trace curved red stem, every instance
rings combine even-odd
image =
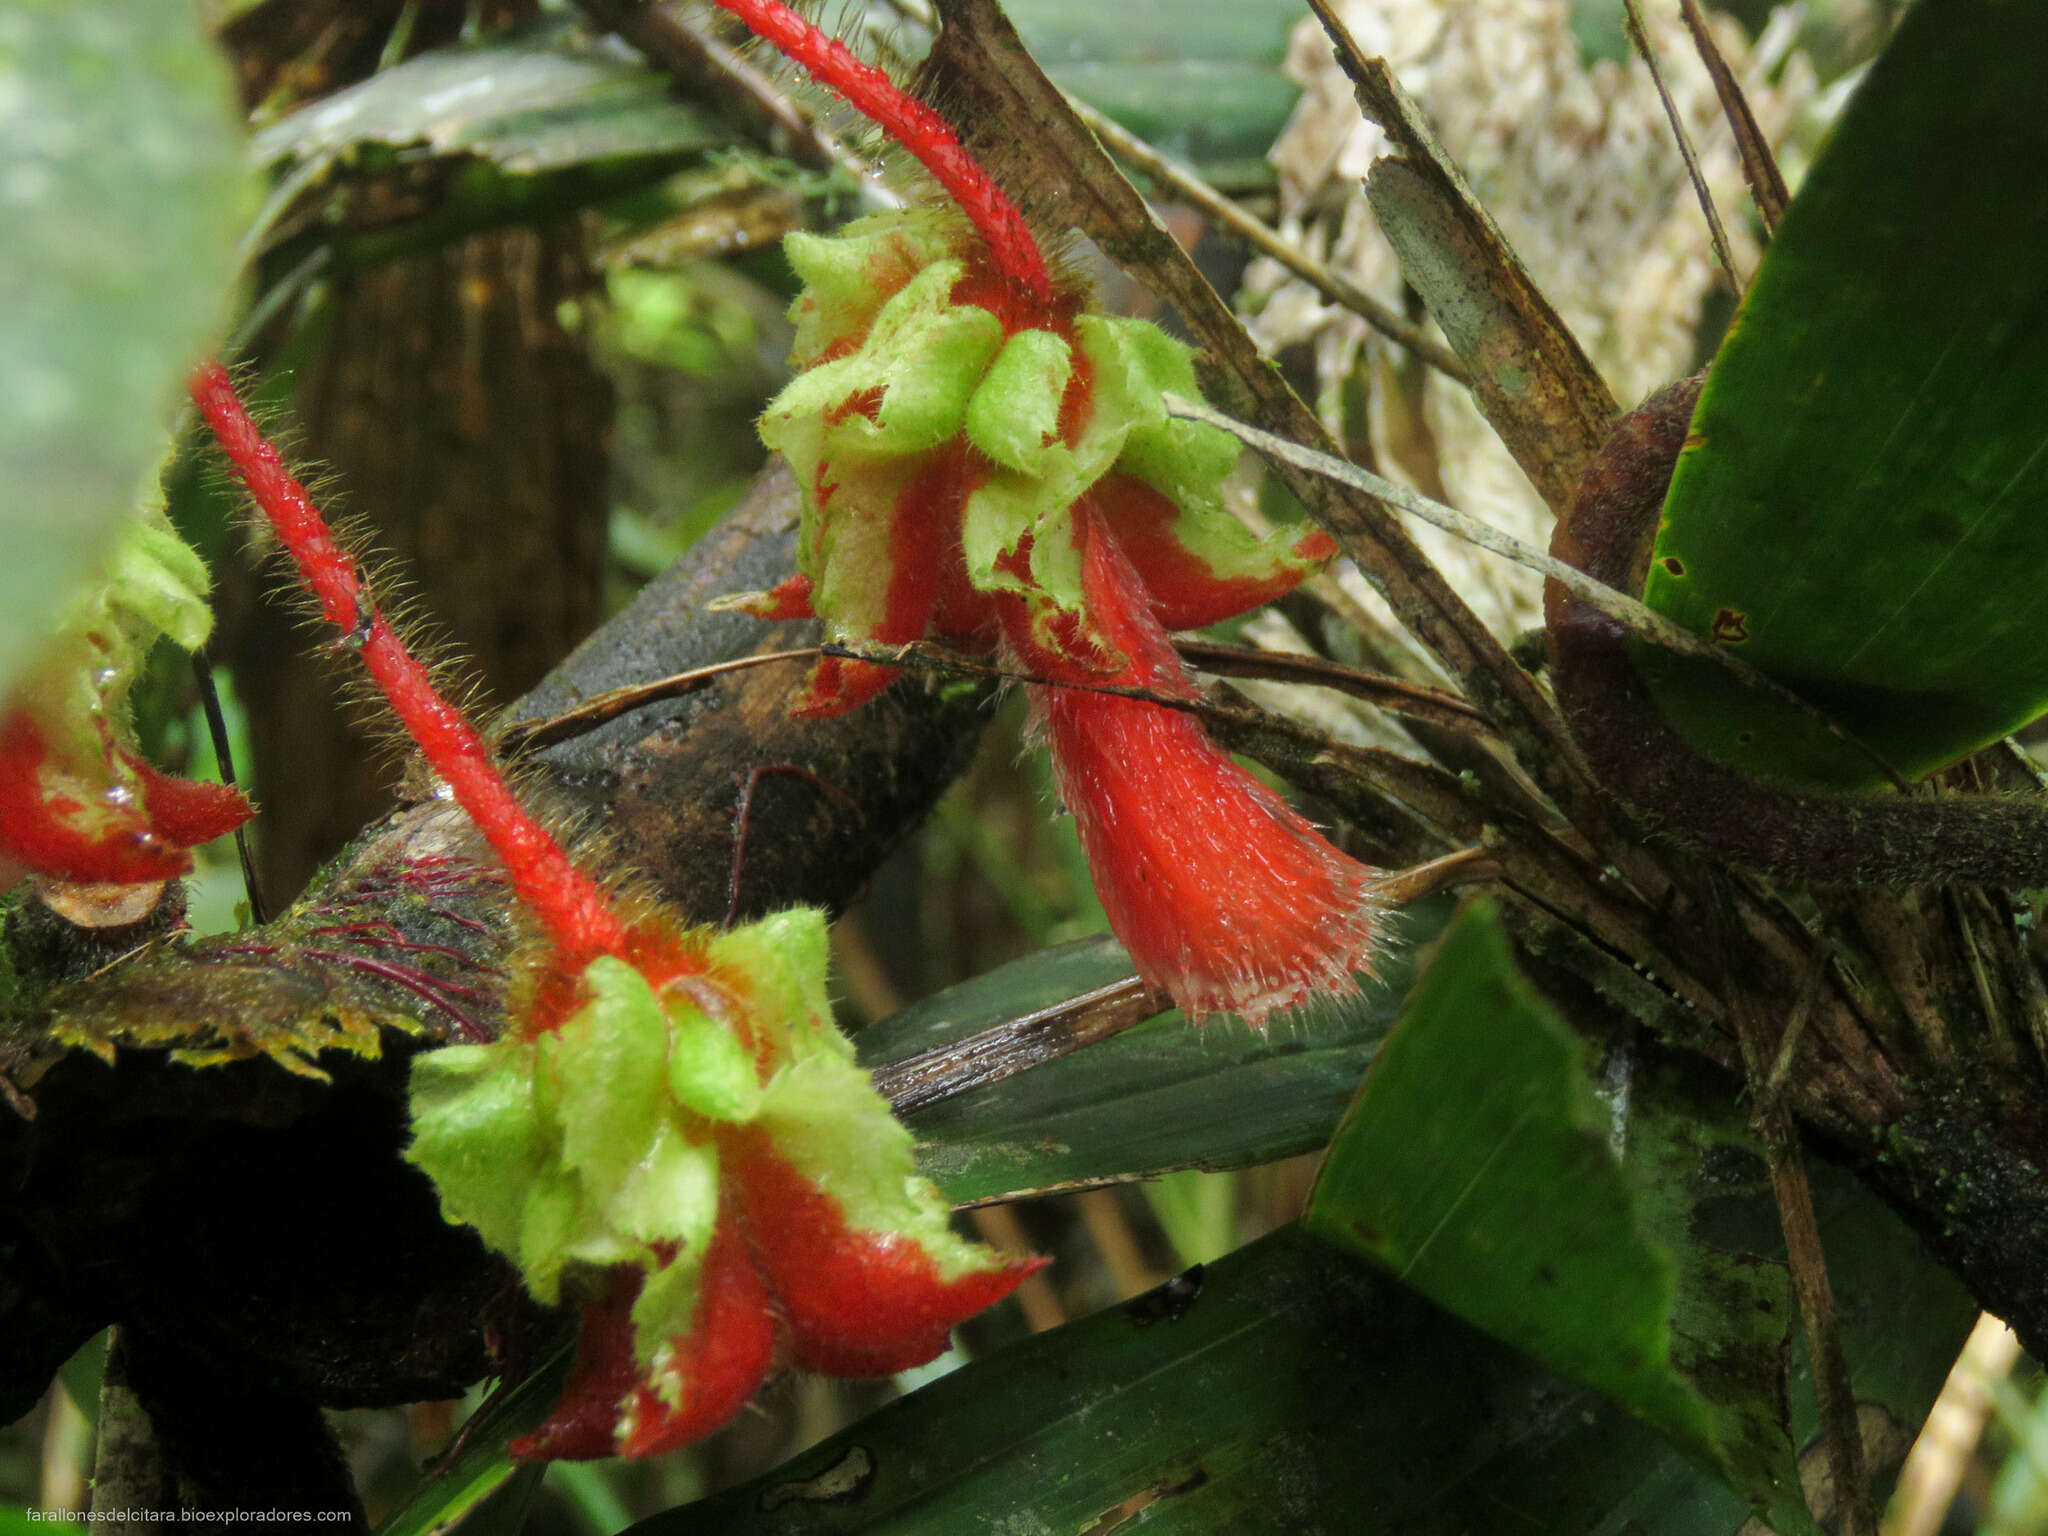
[[[858,59],[846,46],[777,0],[715,0],[822,85],[842,97],[921,162],[965,214],[986,243],[995,269],[1041,310],[1050,308],[1055,290],[1040,247],[1015,204],[964,147],[950,124],[934,110],[902,90],[881,70]]]
[[[192,397],[232,465],[285,546],[328,621],[360,641],[364,664],[419,749],[503,862],[517,894],[554,940],[563,968],[576,972],[594,955],[623,951],[627,932],[603,893],[515,797],[471,721],[437,691],[426,668],[406,647],[371,601],[353,558],[337,544],[321,512],[249,416],[225,368],[215,359],[196,368],[188,381]]]

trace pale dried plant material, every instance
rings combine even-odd
[[[1346,0],[1338,9],[1363,48],[1390,61],[1545,294],[1569,324],[1619,400],[1629,404],[1695,366],[1701,309],[1719,279],[1701,216],[1648,72],[1639,60],[1584,63],[1567,0]],[[1356,318],[1323,302],[1305,285],[1265,260],[1253,267],[1249,287],[1265,301],[1251,328],[1265,351],[1312,342],[1325,400],[1356,372],[1368,382],[1370,442],[1379,468],[1529,541],[1547,543],[1551,514],[1461,387],[1406,363]],[[1361,179],[1387,148],[1384,133],[1364,118],[1319,26],[1309,19],[1295,32],[1288,69],[1306,93],[1271,156],[1281,176],[1281,229],[1387,303],[1404,298],[1398,265],[1367,204]],[[1748,224],[1740,169],[1709,78],[1695,56],[1676,7],[1652,2],[1645,19],[1709,186],[1729,225],[1738,271],[1752,271],[1759,253]],[[1731,19],[1716,16],[1717,36],[1768,137],[1780,140],[1815,87],[1812,69],[1789,51],[1794,17],[1784,11],[1753,45]],[[1510,634],[1541,621],[1538,581],[1429,529],[1417,537],[1495,629]]]

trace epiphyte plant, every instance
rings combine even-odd
[[[444,1211],[515,1262],[537,1300],[580,1307],[577,1357],[564,1395],[545,1424],[513,1447],[527,1459],[659,1454],[722,1427],[782,1361],[835,1375],[889,1375],[938,1356],[954,1323],[998,1300],[1039,1265],[1000,1257],[953,1236],[938,1192],[910,1172],[910,1141],[830,1020],[822,913],[798,908],[721,935],[690,927],[658,906],[609,893],[518,800],[473,724],[444,698],[374,602],[312,501],[247,415],[223,366],[208,362],[192,374],[191,393],[239,478],[277,533],[327,620],[343,632],[421,754],[496,853],[535,933],[514,966],[516,990],[503,1039],[427,1052],[412,1068],[413,1161],[434,1179]]]
[[[1382,876],[1344,855],[1215,746],[1191,715],[1128,695],[1131,689],[1195,698],[1167,632],[1215,623],[1282,596],[1336,552],[1326,533],[1255,535],[1225,509],[1221,490],[1238,452],[1227,434],[1168,417],[1165,394],[1197,395],[1191,351],[1149,324],[1095,312],[1081,286],[1054,268],[1019,208],[935,112],[776,0],[718,0],[828,89],[850,101],[923,166],[949,201],[872,215],[831,236],[790,235],[785,250],[804,286],[794,308],[796,378],[764,411],[761,437],[796,469],[805,507],[798,577],[738,604],[765,618],[820,617],[839,643],[895,645],[931,639],[978,652],[994,650],[1031,679],[1031,699],[1111,926],[1143,977],[1193,1017],[1232,1012],[1255,1024],[1318,991],[1345,991],[1374,964]],[[818,665],[799,713],[834,715],[872,700],[897,674],[872,660],[829,656]]]

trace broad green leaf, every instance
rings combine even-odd
[[[1148,1536],[1317,1531],[1436,1536],[1518,1531],[1640,1536],[1733,1536],[1749,1514],[1743,1502],[1611,1400],[1552,1375],[1367,1266],[1291,1227],[1133,1301],[1015,1344],[957,1370],[746,1485],[641,1523],[636,1536],[779,1536],[866,1531],[898,1536],[1144,1530]],[[1845,1174],[1817,1168],[1817,1196],[1865,1414],[1880,1410],[1894,1463],[1939,1388],[1973,1308],[1900,1223]],[[1746,1187],[1723,1196],[1744,1220],[1772,1221],[1767,1198]],[[1822,1454],[1803,1437],[1804,1463]]]
[[[1588,1066],[1586,1045],[1522,978],[1490,905],[1475,901],[1454,922],[1340,1127],[1310,1206],[1309,1229],[1380,1263],[1404,1284],[1559,1372],[1613,1396],[1723,1476],[1786,1536],[1815,1531],[1804,1512],[1780,1390],[1793,1304],[1783,1269],[1709,1247],[1692,1236],[1690,1171],[1700,1167],[1705,1141],[1742,1153],[1740,1130],[1651,1115],[1602,1100]]]
[[[1531,1407],[1575,1427],[1583,1401],[1543,1402],[1521,1360],[1295,1228],[1123,1305],[1012,1346],[936,1382],[753,1483],[634,1526],[635,1536],[712,1536],[885,1530],[892,1536],[951,1536],[974,1531],[1098,1533],[1141,1521],[1148,1532],[1370,1531],[1442,1532],[1507,1529],[1526,1492],[1503,1509],[1498,1486],[1474,1485],[1472,1474],[1523,1435]],[[1542,1519],[1531,1529],[1585,1529]],[[1654,1454],[1654,1442],[1638,1434],[1633,1449]]]
[[[594,39],[581,27],[567,21],[546,23],[483,43],[434,49],[282,118],[257,136],[253,147],[260,162],[275,167],[340,159],[371,146],[482,158],[511,173],[530,176],[603,160],[669,158],[723,146],[732,138],[712,117],[676,98],[666,77],[614,43]]]
[[[2048,54],[2048,8],[2027,0],[1921,0],[1869,73],[1794,202],[1709,377],[1669,495],[1645,593],[1649,604],[1698,632],[1726,638],[1740,655],[1813,700],[1908,776],[1923,774],[2019,727],[2048,705],[2048,518],[2048,262],[2048,195],[2041,190],[2048,138],[2037,63]],[[1871,764],[1761,696],[1647,653],[1638,657],[1668,714],[1700,746],[1731,763],[1795,780],[1847,786],[1874,782]]]
[[[1445,907],[1434,902],[1408,912],[1382,977],[1356,997],[1318,1001],[1255,1032],[1228,1018],[1195,1028],[1171,1012],[1102,1043],[910,1114],[917,1166],[957,1206],[1027,1193],[1133,1179],[1177,1168],[1242,1166],[1312,1150],[1326,1142],[1409,985],[1415,949],[1441,926]],[[1129,961],[1112,940],[1098,937],[1042,952],[933,997],[862,1032],[856,1043],[864,1065],[896,1061],[1129,976]]]
[[[0,141],[8,146],[0,187],[0,531],[9,551],[0,589],[0,683],[13,676],[72,590],[93,575],[112,530],[132,512],[165,446],[165,431],[185,370],[205,347],[226,309],[235,235],[253,202],[225,65],[191,6],[152,0],[69,0],[0,8]]]

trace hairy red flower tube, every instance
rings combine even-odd
[[[912,151],[958,206],[872,216],[829,238],[793,234],[785,248],[805,287],[795,306],[797,378],[766,408],[761,436],[793,463],[805,494],[801,575],[747,605],[763,617],[815,611],[838,642],[899,644],[931,638],[972,650],[999,649],[1048,687],[1033,688],[1035,708],[1112,928],[1142,973],[1193,1016],[1233,1012],[1255,1023],[1317,991],[1347,991],[1373,965],[1379,875],[1342,854],[1212,744],[1188,714],[1098,690],[1132,685],[1193,699],[1167,631],[1215,623],[1280,596],[1336,552],[1327,534],[1254,536],[1223,507],[1222,485],[1238,454],[1227,435],[1168,416],[1163,394],[1198,395],[1190,351],[1149,325],[1090,312],[1081,293],[1052,277],[1020,213],[933,113],[773,0],[719,0]],[[893,681],[891,667],[831,656],[819,663],[798,713],[828,716],[861,706]]]
[[[1380,920],[1377,873],[1338,852],[1279,797],[1232,762],[1187,713],[1095,690],[1107,682],[1191,699],[1197,696],[1150,608],[1136,570],[1094,516],[1082,517],[1083,579],[1092,613],[1123,661],[1108,675],[1038,646],[1023,625],[1010,639],[1016,656],[1032,674],[1076,685],[1036,689],[1035,702],[1063,797],[1072,810],[1105,912],[1147,982],[1166,989],[1191,1016],[1227,1012],[1253,1019],[1299,1004],[1313,991],[1344,992],[1371,963]]]

